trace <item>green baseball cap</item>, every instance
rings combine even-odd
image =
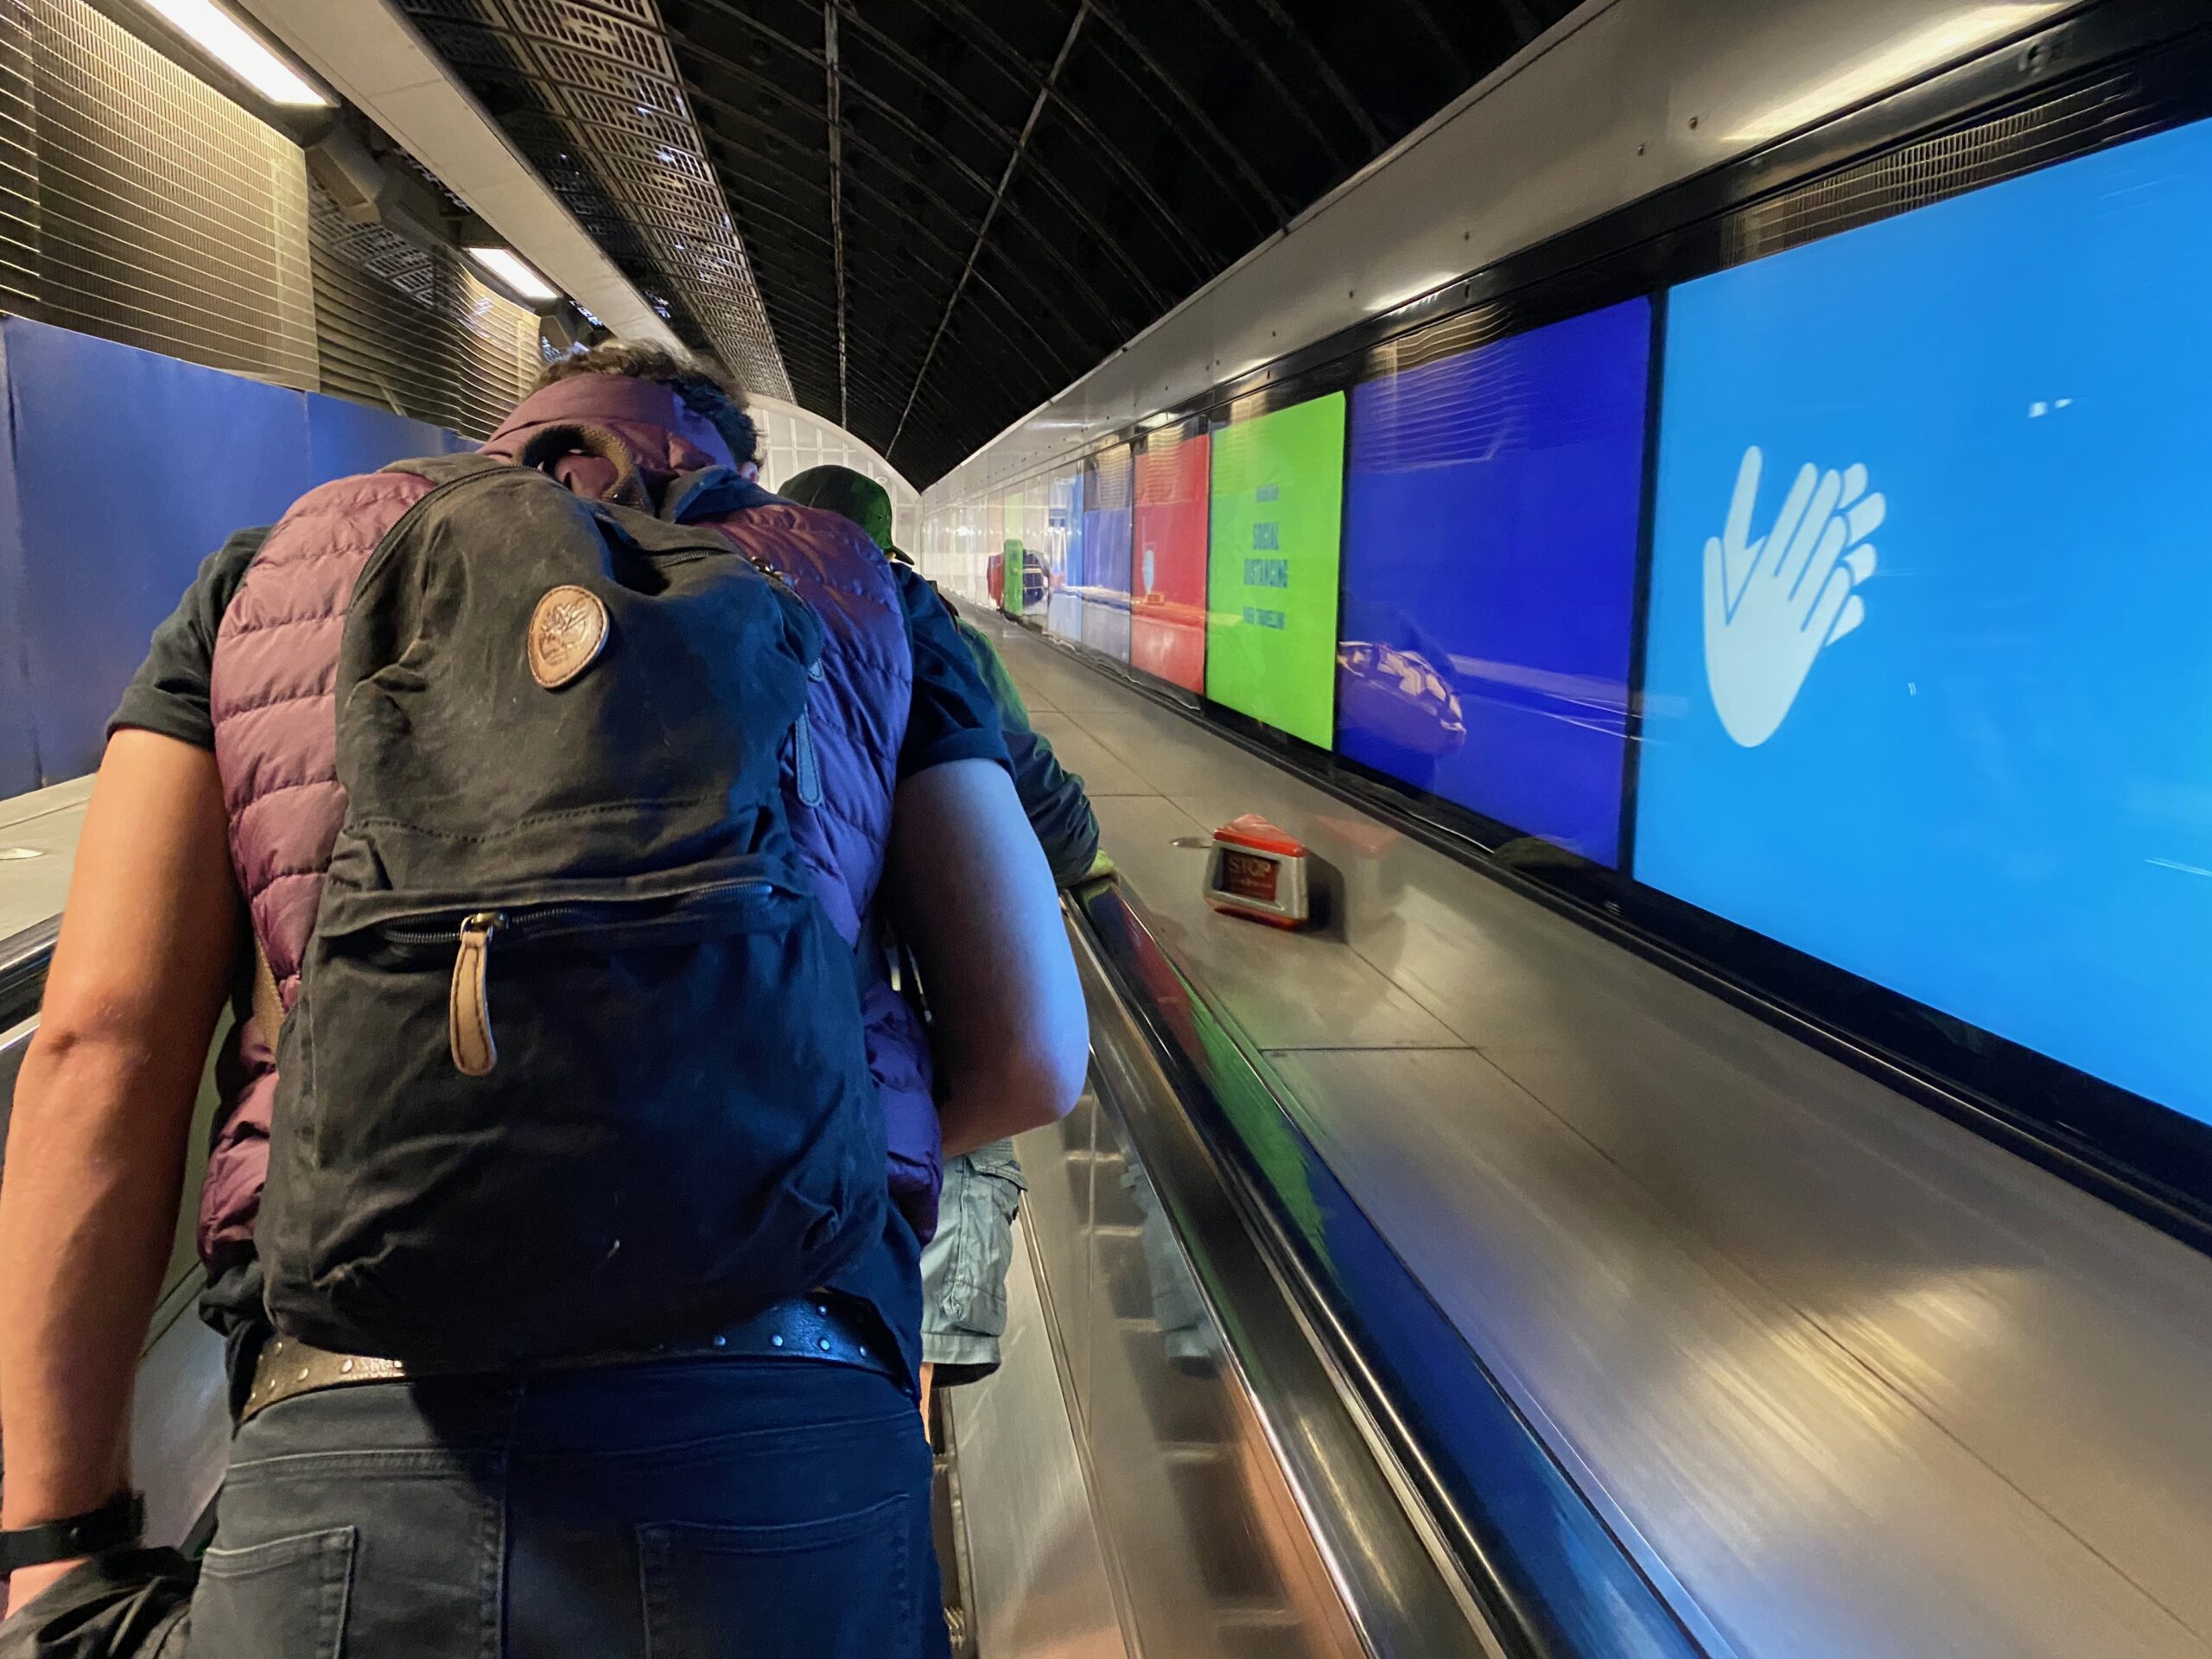
[[[837,465],[822,465],[804,470],[782,484],[775,493],[795,503],[835,512],[857,524],[883,550],[893,552],[893,518],[890,498],[883,485],[850,468]]]

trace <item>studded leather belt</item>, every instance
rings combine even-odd
[[[738,1357],[808,1360],[860,1367],[905,1382],[900,1365],[859,1318],[832,1298],[817,1294],[788,1300],[706,1341],[636,1351],[535,1363],[497,1375],[518,1376],[667,1362]],[[277,1402],[312,1392],[367,1383],[488,1373],[477,1367],[445,1367],[372,1357],[334,1353],[279,1335],[265,1344],[257,1361],[251,1388],[239,1416],[242,1423]]]

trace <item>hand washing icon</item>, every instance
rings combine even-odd
[[[1802,466],[1766,536],[1753,540],[1751,532],[1764,465],[1763,451],[1754,445],[1743,456],[1722,535],[1707,540],[1704,556],[1705,651],[1708,682],[1716,710],[1729,735],[1743,747],[1758,747],[1774,734],[1793,706],[1821,651],[1862,624],[1866,612],[1857,589],[1876,572],[1876,550],[1867,539],[1883,523],[1887,507],[1883,494],[1869,492],[1866,468],[1856,463],[1840,472]]]

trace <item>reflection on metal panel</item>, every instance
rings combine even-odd
[[[1027,1224],[1020,1227],[1007,1282],[1007,1317],[1001,1369],[981,1382],[946,1392],[944,1402],[957,1464],[973,1581],[979,1659],[1120,1659],[1126,1652],[1031,1258],[1036,1243]]]
[[[1025,1136],[1020,1147],[1037,1204],[1027,1222],[1090,1467],[1095,1508],[1131,1644],[1142,1653],[1199,1659],[1348,1659],[1366,1650],[1355,1624],[1370,1622],[1375,1650],[1411,1655],[1468,1655],[1489,1651],[1442,1578],[1342,1402],[1309,1332],[1295,1317],[1112,990],[1087,969],[1099,1088],[1063,1126]],[[1168,1205],[1134,1149],[1123,1111],[1160,1119],[1148,1134],[1180,1138]],[[1226,1342],[1216,1308],[1233,1309],[1238,1343]],[[1206,1265],[1197,1268],[1185,1244],[1200,1239]],[[1070,1348],[1084,1357],[1080,1374],[1065,1364]]]

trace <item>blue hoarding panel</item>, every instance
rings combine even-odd
[[[310,471],[316,482],[375,470],[399,459],[443,454],[468,446],[444,428],[346,400],[316,393],[306,396]]]
[[[2212,653],[2205,646],[2212,597],[2212,316],[2202,276],[2212,253],[2212,125],[2198,124],[2120,147],[1688,284],[1670,296],[1635,862],[1639,879],[1947,1012],[2204,1119],[2212,1112]]]
[[[1610,865],[1617,861],[1649,352],[1650,306],[1638,299],[1356,387],[1346,490],[1337,745],[1342,753],[1486,816]]]
[[[306,409],[302,393],[12,316],[3,324],[29,673],[42,774],[49,782],[82,774],[98,765],[107,718],[144,654],[152,630],[176,605],[204,557],[238,527],[273,521],[310,483]]]

